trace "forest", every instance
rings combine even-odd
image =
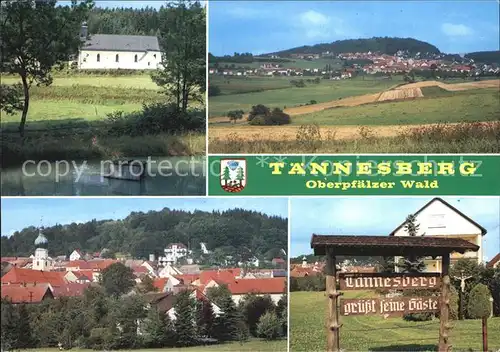
[[[356,52],[378,52],[391,55],[395,54],[399,50],[407,50],[409,54],[424,53],[439,54],[440,50],[436,47],[428,43],[411,38],[374,37],[367,39],[355,39],[341,40],[330,43],[323,43],[311,46],[303,46],[269,54],[284,56],[289,56],[292,54],[320,54],[327,51],[332,52],[337,54],[341,53]]]
[[[75,248],[85,252],[96,252],[106,248],[111,252],[129,253],[136,258],[147,258],[150,253],[160,254],[169,243],[180,242],[190,246],[194,253],[200,248],[200,242],[206,243],[208,249],[223,255],[230,255],[246,253],[261,258],[271,259],[283,249],[287,249],[287,219],[242,209],[234,209],[222,212],[186,211],[165,208],[159,211],[133,212],[121,220],[94,220],[84,223],[74,223],[47,227],[42,230],[49,242],[49,255],[69,255]],[[35,252],[34,241],[38,234],[38,229],[34,227],[26,227],[9,237],[1,236],[1,256],[29,256]]]

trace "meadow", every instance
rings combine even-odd
[[[200,133],[190,133],[175,135],[161,133],[139,137],[123,136],[108,136],[102,139],[103,147],[94,148],[91,141],[101,130],[109,114],[121,111],[126,114],[142,110],[143,104],[162,102],[166,100],[148,74],[120,76],[100,75],[55,75],[51,86],[32,86],[30,104],[26,125],[26,138],[22,140],[17,132],[21,113],[11,115],[1,112],[2,143],[2,167],[19,164],[28,159],[40,160],[45,159],[50,161],[64,159],[108,158],[113,154],[133,156],[163,156],[200,155],[205,153],[205,135]],[[14,84],[20,80],[14,76],[2,76],[2,84]],[[201,108],[202,104],[194,104],[193,107]]]
[[[297,59],[286,59],[289,61],[281,62],[275,62],[281,66],[279,67],[288,68],[296,68],[307,69],[322,68],[330,64],[333,70],[340,69],[343,67],[343,61],[338,59],[328,58],[321,58],[313,60]],[[242,67],[251,69],[255,69],[260,67],[265,61],[255,61],[251,63],[240,63],[226,62],[220,61],[222,62],[218,62],[218,68],[227,68]],[[214,67],[214,63],[210,63],[209,67]]]
[[[400,318],[390,318],[386,319],[378,316],[340,317],[342,326],[340,330],[340,348],[345,351],[436,351],[439,334],[439,320],[416,322],[408,322]],[[327,314],[327,298],[324,292],[291,292],[290,297],[290,351],[294,352],[305,351],[324,351],[326,347],[326,333],[325,326]],[[482,351],[481,320],[475,320],[452,321],[453,326],[450,333],[450,341],[454,351]],[[500,335],[495,332],[500,330],[500,317],[488,319],[488,348],[493,351],[500,349]],[[348,292],[344,293],[344,298],[361,298],[373,296],[374,292],[364,291],[357,291],[353,293]]]
[[[352,96],[374,93],[387,89],[402,82],[401,78],[395,78],[391,80],[369,78],[337,81],[333,80],[321,80],[319,84],[306,82],[306,87],[300,88],[294,87],[290,84],[290,80],[301,80],[314,79],[314,77],[233,77],[209,76],[209,83],[220,87],[222,95],[209,97],[209,117],[226,116],[227,112],[240,109],[246,112],[250,111],[253,105],[262,104],[271,107],[277,107],[281,109],[306,104],[313,100],[319,103],[326,102]],[[234,85],[238,88],[231,90]]]
[[[209,352],[213,351],[230,352],[236,351],[241,352],[251,351],[260,352],[287,352],[287,340],[267,341],[256,339],[252,339],[247,342],[240,343],[238,342],[224,344],[220,344],[208,346],[203,346],[180,348],[143,349],[125,350],[119,350],[123,352],[158,352],[162,351],[175,352]],[[38,352],[56,352],[60,350],[56,348],[44,348],[35,350]],[[74,348],[69,351],[76,352],[89,352],[93,350]],[[32,349],[23,351],[27,351],[36,351]]]
[[[268,95],[267,102],[280,93],[303,89],[322,91],[326,94],[319,99],[317,104],[289,107],[283,111],[291,116],[292,124],[280,126],[250,126],[244,118],[234,123],[223,117],[209,119],[209,152],[214,153],[426,153],[496,153],[500,151],[500,112],[498,80],[447,84],[426,81],[402,86],[394,77],[393,80],[364,81],[360,79],[323,82],[316,87],[282,89],[254,94]],[[295,98],[290,95],[280,102],[287,104]],[[239,97],[234,102],[243,96],[249,97],[252,93],[225,97]],[[270,107],[277,105],[263,103]]]

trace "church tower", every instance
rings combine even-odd
[[[40,230],[38,236],[35,240],[34,243],[36,247],[35,254],[33,260],[33,270],[49,271],[53,268],[52,259],[48,255],[48,241],[47,239]]]

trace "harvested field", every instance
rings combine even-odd
[[[433,86],[437,86],[443,89],[450,91],[458,91],[471,89],[492,88],[500,88],[500,80],[484,80],[482,81],[478,81],[461,83],[457,83],[449,84],[437,81],[426,81],[408,84],[403,87],[405,88],[419,88]]]
[[[401,89],[396,89],[383,92],[382,93],[377,100],[378,101],[383,101],[398,100],[407,99],[420,98],[424,96],[421,89],[419,88],[399,88]]]

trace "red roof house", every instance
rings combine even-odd
[[[54,297],[49,284],[39,284],[35,285],[6,285],[1,287],[1,298],[9,301],[14,304],[27,303],[39,303],[47,299],[53,299]]]
[[[10,271],[5,274],[1,279],[2,286],[12,284],[40,284],[45,283],[49,284],[53,287],[62,285],[66,283],[66,281],[64,278],[66,272],[48,271],[42,271],[13,267]]]

